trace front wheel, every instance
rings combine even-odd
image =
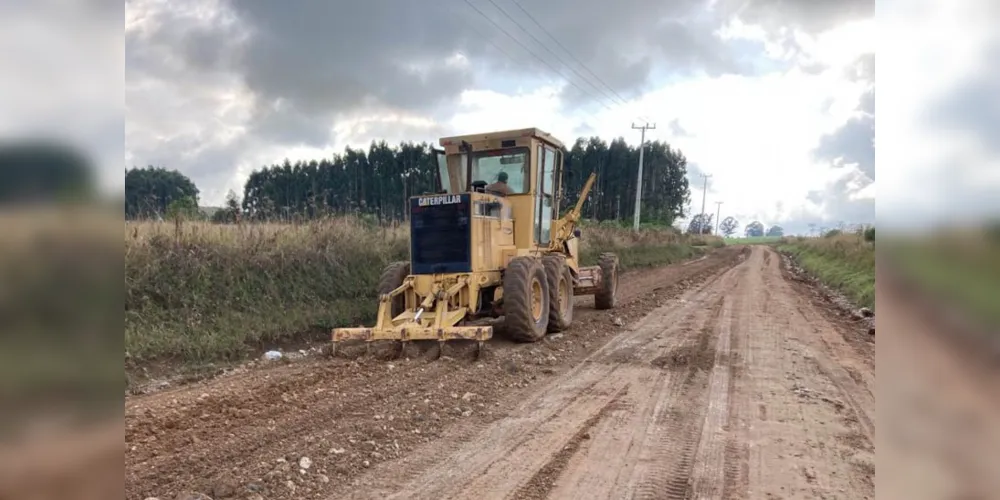
[[[503,279],[503,304],[506,330],[513,340],[525,342],[537,342],[543,338],[549,324],[549,311],[550,305],[548,285],[545,269],[538,259],[529,256],[515,257],[506,268]]]

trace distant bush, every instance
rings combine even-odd
[[[875,226],[867,228],[864,233],[864,237],[865,241],[870,242],[874,242],[875,240]]]
[[[824,236],[826,238],[835,238],[843,234],[842,230],[837,229],[833,229],[825,233]]]

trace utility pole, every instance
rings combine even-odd
[[[721,206],[724,202],[720,201],[716,202],[717,206],[717,210],[716,225],[715,233],[718,237],[719,233],[720,222],[721,210]]]
[[[631,128],[641,130],[640,152],[637,179],[636,195],[633,228],[635,231],[639,231],[640,221],[641,198],[642,190],[643,166],[644,159],[645,139],[646,130],[655,130],[656,124],[650,125],[647,123],[641,126],[637,126],[633,123]]]
[[[706,201],[707,189],[708,179],[713,176],[710,174],[706,174],[702,173],[701,175],[704,179],[703,197],[703,201],[701,213],[702,219],[702,223],[704,223],[705,211],[705,205]]]

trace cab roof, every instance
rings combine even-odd
[[[514,139],[528,137],[535,137],[548,143],[558,148],[566,148],[563,143],[550,134],[538,128],[528,128],[524,129],[518,129],[466,135],[440,138],[439,145],[444,146],[459,144],[463,141],[470,142],[480,142],[490,140]]]

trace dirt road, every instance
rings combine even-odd
[[[879,353],[882,373],[880,415],[894,424],[881,434],[883,473],[878,492],[879,498],[929,500],[946,498],[991,499],[1000,498],[1000,389],[1000,378],[995,351],[984,345],[965,345],[958,331],[950,327],[939,316],[943,309],[896,288],[887,290],[884,285],[878,292],[879,317],[882,321],[880,332],[886,332]],[[892,283],[880,276],[881,283]]]
[[[488,360],[473,363],[462,349],[439,361],[319,360],[247,373],[126,401],[126,494],[131,500],[195,490],[219,498],[767,498],[874,498],[874,345],[858,327],[821,307],[806,284],[795,281],[783,269],[781,257],[766,247],[726,249],[700,261],[626,275],[622,281],[622,306],[611,313],[580,307],[573,329],[535,345],[493,344]]]

